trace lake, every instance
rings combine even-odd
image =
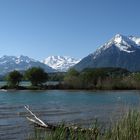
[[[114,119],[115,120],[120,117],[122,113],[130,108],[136,108],[140,106],[140,91],[83,91],[53,90],[48,90],[44,91],[10,91],[4,92],[6,91],[0,91],[0,140],[15,139],[20,140],[28,138],[29,132],[33,129],[33,125],[28,122],[25,117],[28,116],[27,112],[24,108],[24,105],[29,105],[31,110],[39,117],[43,120],[50,123],[58,123],[62,122],[78,124],[84,127],[91,126],[95,118],[98,118],[100,123],[107,123]]]

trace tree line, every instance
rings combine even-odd
[[[64,78],[64,83],[65,87],[72,89],[140,89],[140,72],[129,72],[128,70],[120,68],[87,68],[80,72],[76,71],[75,69],[71,69],[69,70]]]
[[[11,72],[6,76],[6,80],[7,80],[8,87],[12,88],[16,88],[19,87],[20,82],[24,79],[25,80],[27,80],[31,82],[32,86],[42,86],[44,82],[45,83],[48,79],[48,75],[42,68],[38,67],[32,67],[25,71],[25,73],[23,74],[20,72],[16,70],[15,70]]]
[[[20,83],[23,79],[31,82],[31,86],[34,87],[42,87],[45,89],[140,89],[140,72],[137,72],[133,73],[121,68],[88,68],[81,71],[80,72],[74,69],[69,69],[68,72],[64,73],[53,73],[49,74],[46,72],[41,68],[33,67],[34,68],[30,68],[23,73],[25,74],[20,73],[20,72],[15,70],[9,73],[6,77],[8,88],[15,88],[19,87]],[[59,82],[58,83],[57,85],[45,85],[45,84],[48,80],[55,81]]]

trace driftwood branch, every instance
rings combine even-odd
[[[27,119],[28,120],[33,123],[37,125],[38,126],[49,129],[54,130],[55,130],[55,129],[60,127],[60,125],[56,125],[47,123],[44,122],[40,119],[30,110],[28,105],[25,105],[24,108],[28,111],[31,116],[32,117],[26,117]],[[70,130],[71,129],[78,131],[77,130],[83,131],[82,132],[88,131],[92,131],[95,129],[87,128],[86,129],[75,126],[66,126],[64,127]]]
[[[49,128],[49,124],[44,123],[41,119],[40,119],[30,110],[28,105],[25,105],[24,107],[30,114],[32,118],[26,117],[29,121],[43,127]]]

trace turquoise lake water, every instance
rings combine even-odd
[[[47,122],[56,124],[61,122],[72,123],[85,127],[90,126],[93,122],[95,118],[98,118],[100,123],[109,123],[110,120],[119,118],[124,112],[130,108],[140,108],[140,91],[79,91],[57,90],[50,90],[46,91],[0,91],[0,140],[14,139],[19,140],[25,139],[29,133],[29,131],[33,129],[33,125],[28,122],[25,117],[29,115],[24,108],[24,105],[29,105],[31,110],[39,117],[43,120]]]

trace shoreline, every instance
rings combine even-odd
[[[53,90],[51,91],[56,90],[60,90],[64,91],[62,90],[77,91],[133,91],[140,90],[140,89],[132,88],[118,88],[110,89],[98,88],[92,89],[94,88],[89,89],[91,88],[88,89],[84,88],[50,88],[44,87],[46,88],[39,87],[31,88],[33,87],[29,88],[31,87],[25,87],[11,88],[10,87],[6,88],[0,87],[0,91],[25,91],[23,90],[27,91],[25,90],[30,91],[40,91]]]

